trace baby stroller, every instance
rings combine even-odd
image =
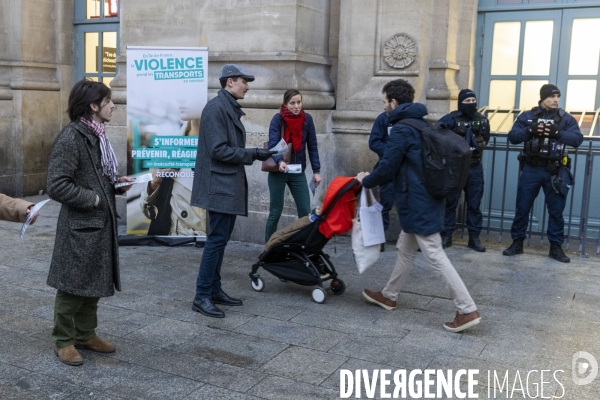
[[[330,288],[333,294],[340,295],[345,291],[345,284],[338,276],[329,256],[321,251],[334,234],[341,234],[351,229],[356,206],[356,191],[360,188],[360,184],[356,179],[348,177],[337,177],[331,183],[326,193],[321,214],[316,216],[315,220],[311,221],[309,216],[303,217],[290,225],[291,229],[287,228],[276,232],[268,243],[249,274],[253,290],[262,291],[265,286],[264,281],[257,272],[260,267],[272,274],[283,282],[289,281],[303,286],[314,286],[312,293],[313,300],[318,303],[324,303],[327,294],[323,288],[324,282],[330,281]],[[273,244],[273,238],[283,239]]]

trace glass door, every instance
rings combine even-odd
[[[488,105],[490,109],[500,108],[504,110],[516,109],[527,110],[537,105],[539,98],[539,88],[546,83],[556,84],[561,90],[560,106],[571,111],[597,110],[600,104],[600,8],[588,8],[584,9],[566,9],[487,13],[480,19],[484,22],[480,27],[482,34],[479,45],[480,57],[476,66],[480,71],[479,90],[482,105]]]
[[[564,32],[561,42],[561,55],[559,61],[558,87],[565,93],[564,106],[567,111],[586,111],[596,110],[600,105],[599,76],[600,60],[600,9],[587,9],[585,10],[563,10],[563,21]]]
[[[119,5],[118,0],[78,0],[75,6],[75,32],[76,36],[75,47],[75,79],[79,80],[85,77],[93,80],[102,82],[109,86],[116,75],[117,69],[116,58],[119,53]]]
[[[529,109],[537,105],[540,87],[547,83],[555,83],[558,75],[559,41],[561,30],[561,10],[552,11],[520,12],[490,13],[486,15],[483,30],[480,95],[482,105],[487,105],[492,109],[499,107],[503,109]]]

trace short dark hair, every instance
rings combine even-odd
[[[293,97],[297,95],[300,95],[302,98],[302,95],[298,90],[294,89],[288,89],[284,94],[283,100],[283,104],[287,104],[291,99]]]
[[[111,90],[103,83],[94,81],[84,78],[84,79],[76,83],[71,90],[68,101],[68,107],[67,112],[72,122],[84,117],[90,117],[92,114],[91,104],[95,104],[99,107],[102,107],[102,101],[107,98],[111,99]]]
[[[230,78],[235,82],[237,82],[237,79],[240,77],[230,77],[221,79],[220,80],[221,88],[224,89],[227,85],[227,80]]]
[[[410,83],[403,79],[398,79],[389,82],[385,84],[382,91],[390,102],[393,98],[400,104],[413,102],[415,93],[414,89]]]

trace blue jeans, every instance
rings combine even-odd
[[[544,194],[549,216],[547,233],[549,241],[560,244],[564,243],[564,222],[563,213],[566,203],[566,197],[559,193],[556,193],[552,186],[550,172],[543,166],[534,166],[525,164],[521,175],[519,179],[518,186],[515,217],[511,229],[511,235],[513,240],[518,238],[523,239],[526,237],[526,232],[529,221],[530,211],[536,198],[539,194],[540,188],[543,188]]]
[[[210,226],[210,233],[208,234],[201,261],[196,286],[197,286],[195,300],[198,301],[202,299],[211,298],[213,293],[217,293],[221,291],[221,276],[220,274],[225,248],[229,240],[235,225],[236,215],[216,212],[208,211],[209,222]]]
[[[385,232],[389,228],[390,220],[389,213],[393,206],[395,195],[395,188],[394,183],[395,182],[391,181],[380,186],[380,203],[383,207],[382,212],[383,225]]]
[[[465,200],[467,207],[466,225],[470,236],[479,236],[482,227],[483,219],[480,206],[484,190],[484,183],[483,168],[481,163],[469,168],[468,179],[464,189],[465,195]],[[446,205],[444,221],[444,234],[448,236],[452,235],[454,231],[456,222],[456,211],[460,197],[460,193],[446,199]]]

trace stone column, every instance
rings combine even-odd
[[[6,33],[0,36],[0,103],[0,192],[15,196],[32,195],[45,188],[48,156],[55,137],[69,121],[65,113],[69,88],[72,84],[73,65],[73,6],[71,1],[51,0],[0,0],[0,29]]]
[[[432,26],[432,37],[431,52],[429,64],[429,79],[426,97],[429,114],[428,119],[435,121],[456,108],[455,101],[461,88],[473,87],[473,63],[477,2],[469,0],[465,1],[459,0],[438,0],[432,10],[432,18],[435,22]],[[460,88],[458,82],[460,73]]]

